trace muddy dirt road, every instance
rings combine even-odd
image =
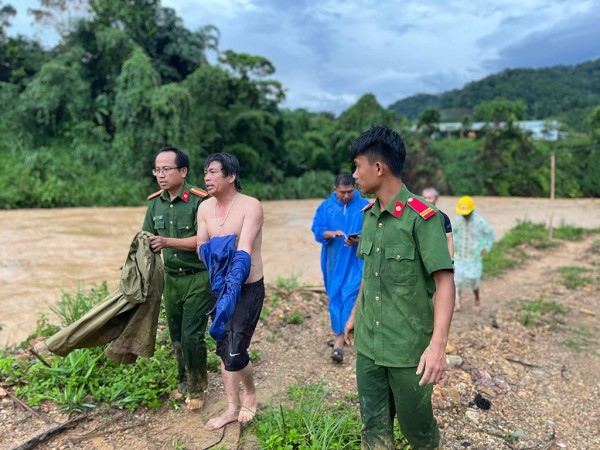
[[[0,251],[0,345],[18,343],[33,331],[40,313],[50,311],[50,306],[60,300],[63,292],[74,293],[80,285],[87,288],[107,280],[110,290],[117,287],[121,267],[132,239],[141,226],[145,208],[81,208],[42,210],[0,210],[0,225],[6,232]],[[296,277],[304,283],[315,285],[322,284],[319,262],[320,246],[314,240],[310,229],[314,213],[321,200],[264,201],[265,221],[263,252],[266,282],[271,282],[280,277]],[[495,228],[497,240],[520,219],[539,223],[547,223],[551,209],[548,199],[475,197],[476,210],[490,221]],[[574,200],[557,200],[554,207],[553,225],[569,224],[589,228],[600,228],[600,199],[578,199]],[[457,198],[442,197],[439,206],[452,217]]]

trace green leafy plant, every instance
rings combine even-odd
[[[259,361],[261,358],[261,354],[259,349],[251,349],[249,353],[251,361]]]
[[[304,323],[304,318],[301,313],[297,312],[299,311],[294,311],[289,315],[285,317],[284,317],[283,321],[288,324],[291,324],[300,325]]]

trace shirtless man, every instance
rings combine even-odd
[[[214,153],[207,157],[204,167],[204,178],[207,191],[212,197],[202,202],[198,210],[198,247],[216,236],[236,235],[236,250],[246,251],[251,257],[250,273],[241,289],[241,297],[230,320],[227,324],[225,334],[217,344],[217,353],[221,358],[221,372],[228,402],[227,411],[220,416],[210,419],[204,427],[208,430],[219,429],[231,422],[237,421],[243,423],[251,421],[256,413],[257,403],[253,375],[253,367],[247,350],[260,315],[264,298],[263,265],[261,255],[263,212],[260,202],[256,199],[240,193],[241,188],[239,178],[240,165],[236,157],[227,153]],[[239,385],[241,381],[244,391],[240,399]]]

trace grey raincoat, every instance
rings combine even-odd
[[[151,233],[140,230],[132,241],[126,261],[122,268],[120,285],[118,289],[112,293],[82,317],[46,340],[49,351],[64,357],[73,350],[79,348],[85,348],[102,345],[112,341],[111,345],[105,349],[107,357],[119,363],[133,363],[138,356],[149,357],[153,356],[156,337],[160,303],[164,284],[164,270],[162,261],[159,253],[153,253],[150,248]]]

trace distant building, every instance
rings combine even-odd
[[[568,138],[568,133],[559,131],[560,122],[553,120],[544,121],[542,120],[533,120],[529,121],[516,121],[512,123],[531,135],[531,139],[538,140],[555,141]],[[480,122],[474,122],[470,124],[465,128],[461,122],[448,122],[438,124],[438,130],[440,134],[445,135],[460,134],[465,133],[468,137],[472,137],[487,125],[494,126],[492,123]],[[505,122],[501,122],[497,125],[501,127],[505,126]],[[414,131],[417,131],[415,126]]]

